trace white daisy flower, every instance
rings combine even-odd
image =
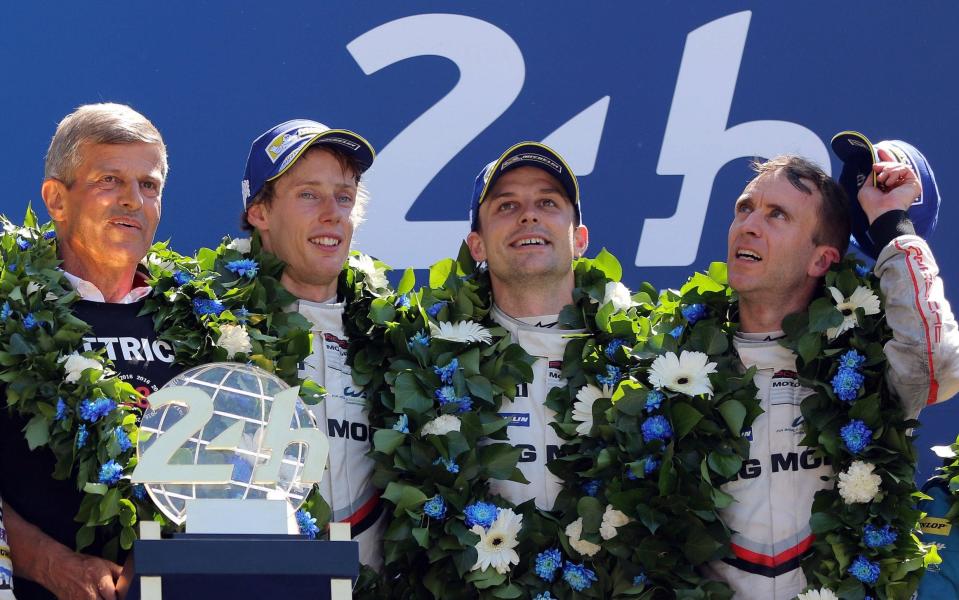
[[[461,423],[460,419],[454,415],[446,414],[438,417],[425,424],[420,431],[421,435],[445,435],[453,431],[460,431]]]
[[[235,238],[230,241],[227,245],[227,249],[235,250],[243,254],[248,254],[251,250],[251,238]]]
[[[874,465],[861,461],[854,461],[846,471],[838,474],[838,487],[840,495],[847,504],[856,503],[870,503],[880,491],[881,477],[874,473]]]
[[[827,588],[822,588],[819,590],[812,590],[802,593],[797,596],[796,600],[838,600],[838,596],[832,591]]]
[[[388,280],[383,270],[377,269],[373,260],[370,256],[362,254],[357,255],[350,255],[348,259],[349,266],[361,272],[366,276],[373,288],[377,289],[388,287]]]
[[[633,304],[630,291],[625,285],[620,282],[608,282],[605,287],[603,304],[611,303],[616,311],[629,309]]]
[[[97,360],[85,357],[76,352],[74,352],[69,355],[60,357],[59,362],[64,363],[65,378],[65,382],[70,383],[74,383],[79,380],[84,370],[89,369],[96,369],[103,370],[105,375],[107,375],[107,370],[102,363]]]
[[[577,400],[573,405],[572,419],[580,424],[576,428],[576,432],[582,435],[589,435],[593,425],[593,415],[592,408],[595,401],[601,398],[611,398],[612,391],[608,386],[604,386],[602,390],[591,384],[587,384],[578,391],[576,395]]]
[[[601,537],[605,540],[611,539],[617,535],[617,528],[621,527],[629,523],[631,520],[626,514],[618,510],[614,509],[611,505],[607,505],[602,518],[602,522],[599,530]]]
[[[583,521],[581,517],[572,522],[566,527],[565,532],[569,540],[570,546],[580,554],[587,557],[592,556],[599,552],[601,547],[597,544],[581,539]]]
[[[828,339],[834,339],[846,331],[858,325],[855,312],[857,308],[862,308],[867,316],[880,313],[880,302],[875,293],[863,286],[858,286],[851,296],[847,299],[843,297],[842,293],[835,287],[828,288],[839,310],[843,316],[843,321],[839,326],[827,329]]]
[[[518,545],[517,535],[522,527],[522,515],[515,514],[512,509],[500,509],[496,519],[487,530],[478,524],[473,526],[471,531],[479,535],[480,539],[475,546],[478,556],[477,561],[470,570],[484,570],[492,566],[499,574],[507,574],[511,569],[510,564],[519,564],[519,557],[514,548]]]
[[[669,352],[656,358],[650,367],[649,376],[650,383],[658,389],[665,388],[691,396],[703,394],[712,395],[713,389],[707,374],[716,372],[716,363],[708,362],[708,356],[704,353],[684,350],[678,358],[675,353]]]
[[[244,326],[240,325],[226,324],[220,325],[220,335],[217,340],[216,345],[227,350],[228,358],[232,358],[236,353],[249,353],[252,349],[251,341],[249,335]]]
[[[433,338],[465,343],[474,342],[490,343],[492,340],[492,336],[489,330],[473,321],[461,321],[455,323],[441,322],[437,325],[430,322],[430,331]]]

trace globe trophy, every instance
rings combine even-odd
[[[310,590],[311,597],[351,598],[351,581],[358,573],[358,550],[349,537],[348,525],[330,524],[330,542],[315,542],[300,536],[294,513],[325,474],[329,443],[298,395],[298,388],[292,388],[275,376],[255,366],[236,363],[212,363],[186,370],[149,397],[150,407],[143,415],[137,447],[138,462],[131,481],[144,484],[151,499],[169,521],[185,527],[185,533],[161,540],[157,523],[141,523],[141,539],[135,542],[129,599],[156,600],[165,597],[229,598],[258,597]]]

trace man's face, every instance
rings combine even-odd
[[[479,209],[479,231],[471,232],[467,239],[473,258],[478,261],[486,261],[493,281],[524,285],[535,279],[572,277],[571,262],[585,251],[588,241],[588,234],[584,225],[576,226],[574,208],[558,180],[539,168],[526,166],[513,169],[500,177]]]
[[[301,290],[333,286],[347,259],[353,232],[353,227],[350,217],[355,204],[357,189],[354,172],[344,169],[334,155],[321,148],[312,148],[275,182],[274,196],[270,207],[260,203],[252,205],[248,212],[248,219],[259,231],[265,248],[287,264],[282,278],[299,297],[310,297]]]
[[[827,247],[814,244],[813,237],[819,225],[819,209],[823,198],[810,181],[803,182],[814,191],[809,195],[793,186],[781,170],[759,176],[750,183],[736,202],[734,218],[728,233],[728,273],[730,286],[746,299],[751,294],[769,293],[773,296],[800,292],[811,278],[818,279],[825,271],[832,260],[822,258]]]
[[[66,267],[82,271],[101,267],[116,268],[134,267],[144,256],[152,243],[161,213],[161,196],[164,180],[161,169],[162,153],[158,145],[145,143],[125,144],[83,144],[80,149],[82,160],[75,172],[72,186],[53,179],[44,182],[43,196],[49,212],[56,225],[59,243]]]

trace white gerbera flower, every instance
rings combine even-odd
[[[227,249],[234,250],[244,254],[248,254],[251,250],[251,238],[235,238],[230,241],[227,245]]]
[[[572,419],[580,424],[576,428],[576,432],[582,435],[588,435],[592,429],[593,423],[593,415],[592,408],[595,401],[601,398],[607,398],[611,397],[612,391],[608,386],[604,386],[602,390],[591,384],[587,384],[578,391],[576,395],[577,400],[573,405]]]
[[[107,371],[102,363],[97,360],[85,357],[76,352],[74,352],[67,356],[61,356],[59,362],[64,363],[65,378],[65,382],[70,383],[74,383],[79,380],[84,370],[89,369],[98,369]]]
[[[444,414],[432,420],[424,425],[421,430],[421,435],[445,435],[453,431],[460,431],[461,422],[459,418],[454,415],[448,414]]]
[[[461,321],[456,323],[444,322],[437,324],[430,323],[430,331],[433,338],[465,343],[474,342],[490,343],[492,340],[492,335],[488,329],[473,321]]]
[[[388,280],[383,270],[377,269],[372,258],[367,255],[361,254],[357,255],[350,255],[348,259],[349,266],[361,272],[366,276],[373,288],[384,288],[388,286]]]
[[[618,311],[630,308],[633,304],[630,291],[625,285],[620,282],[608,282],[605,287],[603,304],[612,303],[614,310]]]
[[[618,510],[614,509],[611,505],[607,505],[602,518],[602,522],[599,530],[601,537],[605,540],[611,539],[617,535],[617,528],[625,525],[632,520],[624,513]]]
[[[847,504],[856,503],[867,503],[872,501],[879,492],[881,483],[881,477],[873,472],[875,468],[873,464],[855,460],[846,471],[838,474],[838,487],[840,495]]]
[[[838,596],[832,591],[827,588],[822,588],[819,590],[812,590],[802,593],[797,596],[796,600],[838,600]]]
[[[658,389],[665,388],[691,396],[703,394],[712,395],[713,391],[708,375],[716,372],[716,363],[708,362],[708,357],[705,353],[684,350],[678,358],[674,352],[669,352],[656,358],[650,367],[649,378],[651,384]]]
[[[840,291],[834,287],[828,288],[839,310],[843,316],[843,321],[839,326],[827,329],[828,339],[834,339],[846,331],[857,326],[858,324],[855,312],[857,308],[862,308],[867,316],[880,313],[880,302],[875,293],[863,286],[858,286],[849,298],[845,299]]]
[[[583,521],[581,517],[572,522],[566,527],[565,532],[569,539],[570,546],[580,554],[587,557],[592,556],[599,552],[601,547],[597,544],[581,539]]]
[[[216,343],[216,345],[227,350],[228,358],[232,358],[236,353],[249,353],[252,349],[251,341],[249,335],[244,326],[240,325],[226,324],[220,325],[220,335]]]
[[[471,531],[479,535],[480,539],[475,546],[478,556],[477,561],[470,570],[484,570],[492,566],[500,574],[509,573],[511,564],[519,564],[519,556],[514,549],[518,544],[517,535],[522,527],[522,515],[515,514],[512,509],[500,509],[496,519],[487,530],[478,524],[473,526]]]

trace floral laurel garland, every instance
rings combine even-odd
[[[531,358],[488,318],[491,301],[488,277],[479,272],[464,247],[457,261],[446,260],[431,268],[430,286],[410,295],[411,281],[400,285],[394,307],[384,302],[374,320],[383,326],[385,344],[372,343],[358,350],[353,366],[368,374],[372,397],[371,422],[382,427],[373,437],[378,481],[394,508],[394,518],[385,536],[386,563],[393,597],[491,598],[650,597],[664,593],[674,597],[700,586],[715,597],[729,597],[726,585],[701,579],[691,566],[724,555],[729,535],[715,511],[732,500],[717,488],[736,473],[749,448],[739,433],[759,412],[750,375],[737,373],[718,382],[714,402],[689,388],[690,395],[657,391],[634,376],[657,357],[681,346],[670,333],[693,320],[685,318],[678,297],[656,306],[656,291],[649,287],[634,296],[620,283],[621,265],[607,252],[576,262],[574,301],[559,317],[566,326],[589,331],[568,342],[563,365],[569,384],[551,391],[546,404],[556,412],[556,428],[567,441],[561,456],[547,464],[566,484],[552,511],[539,511],[529,501],[516,507],[489,492],[487,479],[516,477],[517,450],[505,443],[505,422],[498,414],[501,396],[513,397],[516,383],[529,382]],[[728,346],[728,336],[705,318],[686,335],[688,348],[701,348],[721,357]],[[727,290],[709,280],[716,293],[689,291],[698,302],[719,294],[724,316]],[[368,368],[386,355],[391,366],[383,376]]]
[[[808,310],[784,319],[785,345],[796,353],[800,383],[815,392],[801,403],[806,433],[803,443],[828,460],[837,474],[837,486],[816,493],[809,525],[816,536],[812,553],[802,564],[811,587],[846,598],[898,599],[911,597],[927,564],[939,561],[933,547],[921,544],[917,536],[920,513],[914,505],[921,496],[915,485],[916,456],[911,431],[919,422],[906,418],[901,404],[884,380],[887,364],[883,346],[892,336],[881,307],[879,280],[857,260],[848,258],[828,271],[822,293],[810,305]]]
[[[71,305],[79,298],[59,268],[53,225],[40,225],[29,207],[22,228],[0,216],[3,231],[0,242],[0,380],[6,385],[6,400],[12,410],[29,419],[24,435],[32,449],[47,445],[56,456],[55,478],[74,478],[85,494],[78,513],[77,550],[83,550],[99,535],[104,539],[103,554],[110,559],[133,546],[138,518],[163,520],[141,486],[131,485],[128,475],[135,468],[141,395],[114,375],[103,350],[79,353],[82,338],[91,328],[72,314]],[[225,242],[214,250],[202,249],[196,258],[182,257],[162,243],[153,245],[145,262],[153,289],[142,312],[151,315],[161,338],[173,344],[176,365],[187,367],[220,360],[250,361],[294,384],[301,384],[300,397],[312,404],[322,399],[322,387],[297,380],[297,366],[310,352],[309,324],[299,315],[281,310],[295,299],[278,284],[283,265],[266,252],[261,252],[257,239]],[[351,256],[348,278],[356,283],[349,293],[355,297],[364,286],[370,289],[369,295],[389,293],[373,285],[386,282],[381,272],[363,270],[375,265],[367,257]],[[316,519],[301,513],[300,523],[305,533],[316,535]],[[323,517],[323,501],[316,493],[307,506]]]

